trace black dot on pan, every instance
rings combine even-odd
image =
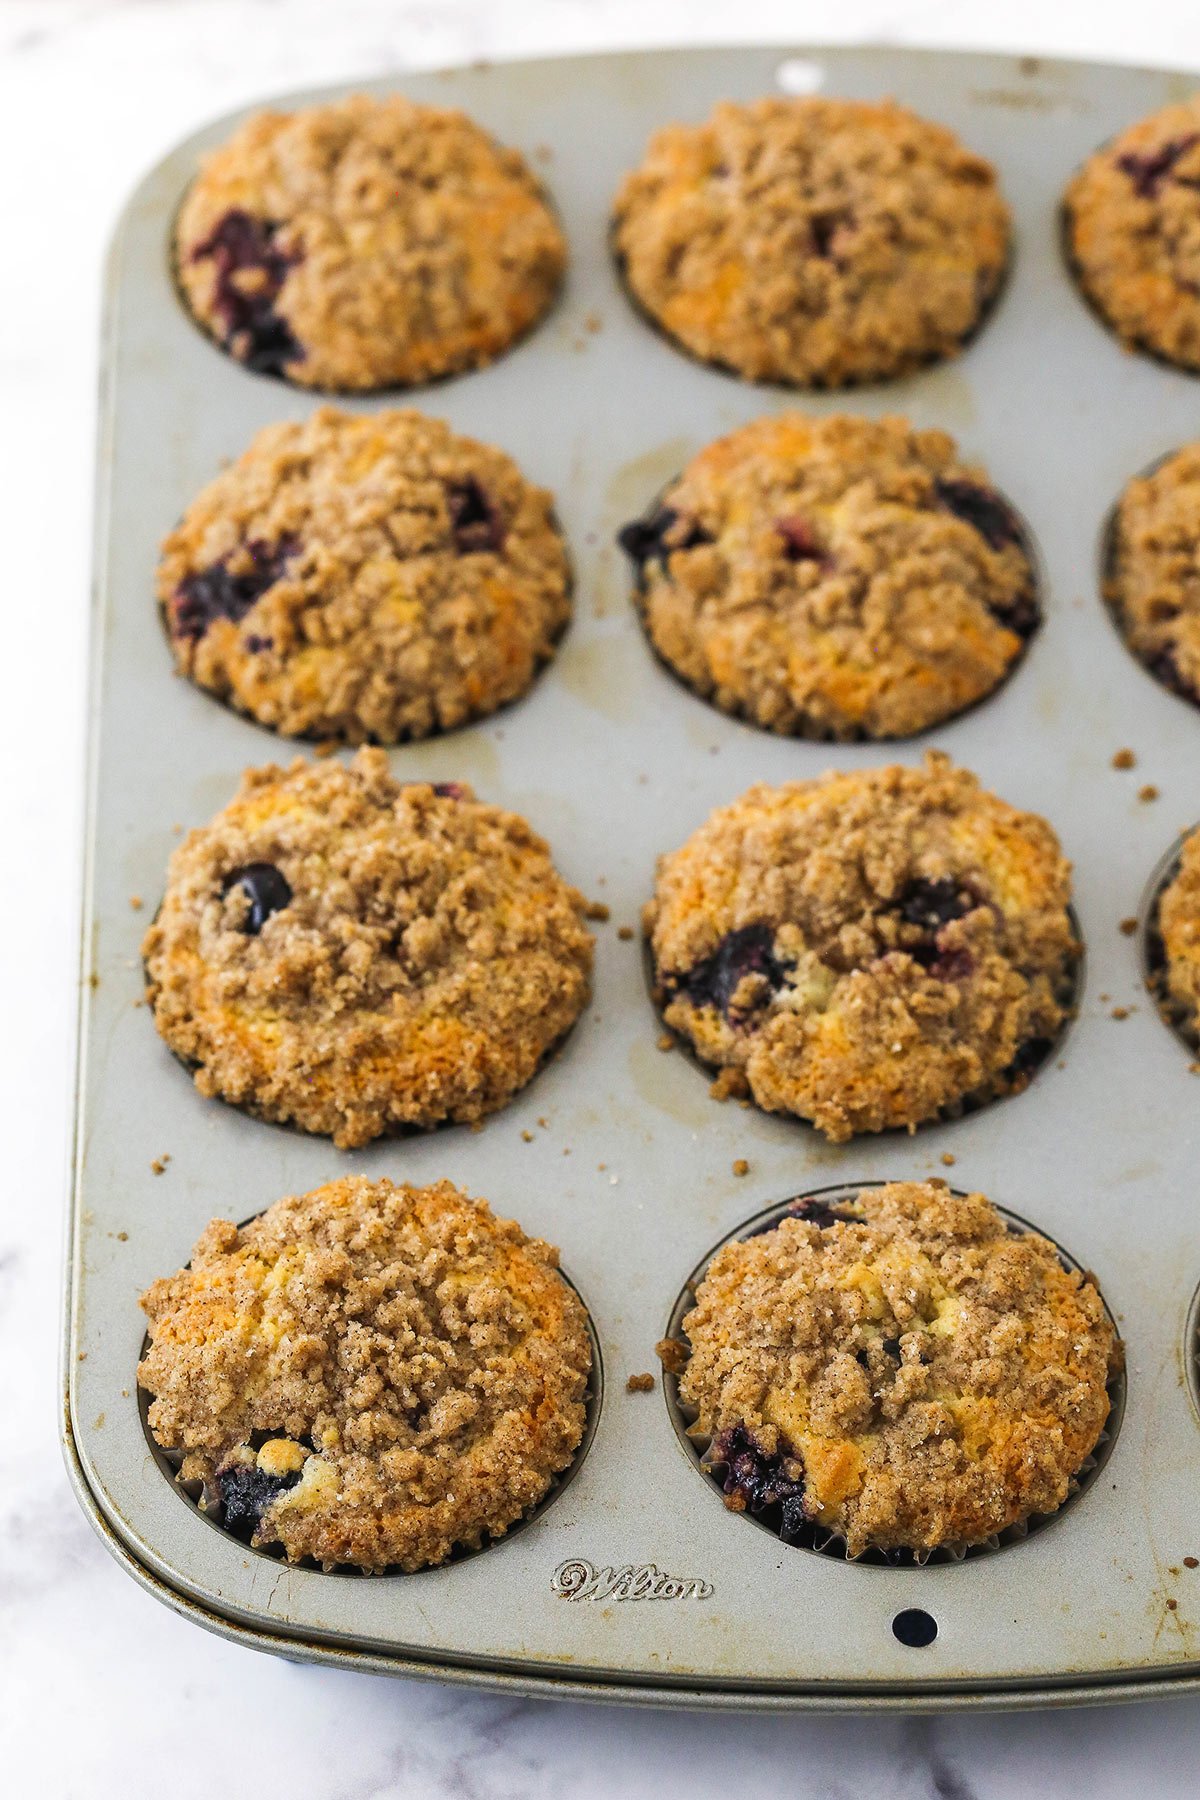
[[[899,1642],[909,1647],[920,1648],[926,1647],[934,1641],[939,1629],[934,1618],[923,1609],[911,1608],[900,1611],[893,1619],[891,1627],[893,1634]]]

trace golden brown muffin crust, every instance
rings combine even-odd
[[[203,1482],[230,1524],[252,1525],[255,1545],[281,1544],[289,1560],[411,1570],[444,1561],[456,1546],[472,1547],[501,1534],[544,1496],[554,1476],[569,1464],[582,1436],[591,1353],[584,1307],[557,1271],[558,1252],[443,1181],[425,1189],[351,1177],[278,1202],[243,1228],[215,1219],[200,1238],[188,1268],[155,1283],[142,1298],[151,1340],[137,1377],[151,1395],[148,1423],[161,1446],[182,1454],[181,1479]]]
[[[238,360],[306,387],[357,391],[414,384],[486,364],[506,350],[542,316],[558,291],[566,261],[565,242],[537,181],[519,152],[501,147],[462,112],[417,105],[395,94],[381,99],[362,94],[289,113],[257,112],[207,157],[179,212],[175,234],[176,272],[185,300],[201,326]]]
[[[830,739],[902,737],[927,729],[984,698],[1007,676],[1039,621],[1034,577],[1019,520],[978,466],[960,462],[953,439],[941,431],[916,431],[903,418],[809,417],[794,412],[756,421],[708,446],[669,487],[652,513],[621,534],[641,573],[637,600],[649,637],[662,658],[703,698],[774,732]]]
[[[1153,984],[1169,1021],[1179,1027],[1190,1042],[1200,1037],[1200,830],[1193,830],[1181,845],[1178,867],[1160,894],[1152,929],[1162,946],[1163,966],[1153,974]]]
[[[766,1459],[781,1457],[773,1485],[804,1516],[843,1536],[852,1557],[873,1546],[921,1551],[978,1543],[1031,1516],[1056,1511],[1098,1439],[1110,1408],[1105,1386],[1119,1363],[1115,1333],[1096,1288],[1077,1272],[1064,1269],[1053,1244],[1034,1233],[1013,1234],[982,1194],[959,1197],[933,1182],[889,1184],[783,1220],[776,1228],[724,1247],[712,1261],[683,1324],[691,1349],[680,1383],[680,1399],[697,1410],[696,1433],[714,1439],[715,1460],[726,1465],[727,1502],[737,1511],[760,1499]]]
[[[412,410],[356,416],[325,407],[303,422],[274,424],[259,432],[243,455],[202,490],[163,546],[156,587],[177,666],[201,686],[261,723],[290,736],[392,743],[459,726],[520,696],[550,656],[570,614],[570,568],[549,493],[528,483],[508,456]]]
[[[724,1075],[722,1093],[747,1088],[758,1106],[807,1118],[834,1141],[895,1126],[908,1127],[1023,1086],[1064,1023],[1076,945],[1069,915],[1070,871],[1051,826],[984,791],[975,776],[931,752],[920,768],[889,767],[753,789],[717,812],[678,850],[662,858],[645,924],[666,1022]]]
[[[195,1068],[196,1088],[268,1119],[291,1122],[349,1149],[401,1127],[476,1120],[509,1102],[578,1017],[588,996],[593,940],[582,922],[584,898],[557,875],[545,844],[519,816],[478,801],[463,784],[398,783],[380,750],[361,750],[348,766],[336,761],[248,770],[236,798],[206,826],[190,833],[171,858],[166,896],[142,946],[155,1025],[171,1049]]]
[[[1089,158],[1068,186],[1063,200],[1068,258],[1086,296],[1126,346],[1144,348],[1185,368],[1200,368],[1200,217],[1195,200],[1200,178],[1200,95],[1162,109],[1130,126]]]
[[[1009,214],[990,164],[966,150],[952,133],[894,104],[819,98],[764,98],[747,105],[722,103],[704,125],[670,125],[653,136],[641,166],[626,177],[615,199],[613,245],[634,298],[684,349],[751,378],[811,386],[835,386],[896,375],[956,351],[979,323],[1004,274],[1010,234]]]
[[[1105,593],[1130,650],[1165,687],[1200,706],[1200,443],[1192,443],[1175,452],[1147,474],[1131,480],[1122,494],[1113,519]]]

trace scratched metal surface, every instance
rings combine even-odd
[[[227,135],[224,119],[168,156],[131,199],[111,253],[99,470],[94,680],[76,1164],[68,1263],[65,1435],[78,1490],[113,1549],[149,1587],[203,1623],[288,1654],[525,1687],[711,1705],[1038,1703],[1200,1682],[1200,1578],[1181,1564],[1199,1545],[1200,1431],[1184,1368],[1188,1312],[1200,1270],[1193,1198],[1198,1096],[1183,1048],[1143,999],[1137,942],[1119,935],[1162,851],[1197,812],[1200,721],[1128,658],[1096,594],[1097,547],[1105,512],[1127,475],[1196,432],[1198,387],[1182,373],[1121,353],[1076,296],[1059,259],[1055,203],[1074,164],[1124,122],[1191,89],[1183,76],[1001,58],[859,49],[811,53],[829,93],[896,96],[948,124],[998,164],[1018,225],[1014,275],[991,322],[958,363],[885,386],[799,401],[821,412],[849,406],[949,428],[1031,522],[1046,575],[1048,622],[1015,678],[993,701],[932,737],[1008,799],[1048,814],[1073,858],[1089,961],[1080,1019],[1028,1094],[950,1125],[832,1148],[803,1126],[714,1102],[685,1057],[659,1053],[637,943],[617,939],[649,893],[655,857],[749,784],[881,760],[879,749],[779,742],[714,714],[655,664],[635,623],[613,534],[709,437],[797,400],[694,365],[637,320],[619,291],[604,243],[609,197],[656,124],[773,89],[785,50],[759,48],[599,57],[451,71],[404,81],[413,97],[461,105],[542,162],[569,234],[573,261],[565,300],[538,333],[496,366],[412,397],[457,428],[503,445],[556,494],[578,568],[577,615],[558,660],[523,704],[480,726],[392,754],[402,775],[466,779],[544,831],[566,876],[613,908],[599,935],[595,1001],[558,1060],[483,1132],[449,1131],[348,1155],[199,1099],[139,1008],[138,945],[179,826],[201,823],[232,794],[242,768],[292,751],[173,678],[151,599],[156,545],[194,491],[268,420],[306,415],[317,400],[234,366],[199,335],[177,306],[165,257],[169,220],[202,150]],[[238,1218],[350,1168],[415,1181],[449,1176],[555,1242],[592,1311],[607,1373],[599,1426],[585,1463],[564,1494],[511,1540],[437,1572],[372,1580],[289,1569],[226,1538],[169,1485],[146,1446],[136,1398],[140,1289],[181,1262],[210,1216]],[[1104,1475],[1053,1525],[1003,1553],[925,1570],[854,1567],[787,1547],[725,1511],[676,1438],[662,1393],[627,1395],[626,1375],[649,1368],[685,1275],[730,1230],[777,1199],[836,1181],[940,1174],[951,1150],[956,1185],[980,1187],[1096,1270],[1129,1343],[1128,1409]],[[691,1580],[681,1598],[563,1598],[560,1565],[577,1559]],[[889,1628],[903,1607],[924,1607],[940,1627],[931,1647],[906,1649]],[[1135,746],[1138,771],[1113,773],[1112,750]],[[1137,801],[1142,780],[1162,789],[1155,805]]]

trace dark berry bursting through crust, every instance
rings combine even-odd
[[[501,551],[505,536],[503,522],[486,492],[473,476],[447,484],[446,493],[455,548],[459,554]]]
[[[226,879],[223,890],[226,894],[235,886],[242,888],[247,896],[249,905],[241,928],[246,935],[257,936],[269,918],[286,907],[293,897],[293,891],[280,870],[271,863],[256,862],[234,871]]]
[[[977,531],[994,551],[1011,544],[1021,545],[1022,537],[1020,526],[1011,508],[995,491],[973,482],[959,479],[941,478],[934,483],[938,500],[945,509]]]
[[[300,1470],[280,1475],[271,1475],[253,1465],[247,1466],[234,1462],[216,1472],[215,1481],[222,1506],[224,1528],[236,1536],[249,1540],[259,1524],[265,1511],[280,1494],[296,1485],[300,1479]]]
[[[695,1006],[714,1006],[733,1024],[736,1009],[730,1004],[740,985],[748,977],[759,977],[774,994],[784,987],[787,967],[774,956],[772,930],[767,924],[750,924],[724,935],[713,953],[682,974],[663,977],[669,993],[683,995]]]
[[[682,537],[668,545],[665,540],[682,516],[672,507],[659,505],[643,518],[627,523],[617,534],[617,543],[641,573],[648,562],[656,560],[664,565],[673,551],[690,549],[713,541],[710,535],[695,521],[690,522]]]
[[[1199,134],[1192,133],[1170,141],[1154,152],[1146,154],[1128,153],[1117,158],[1117,167],[1130,178],[1139,197],[1150,199],[1157,197],[1163,183],[1170,175],[1176,164],[1200,139]]]
[[[225,344],[245,365],[257,372],[283,376],[287,365],[303,359],[305,352],[286,322],[274,308],[288,270],[299,258],[281,251],[274,241],[278,224],[257,218],[241,209],[232,209],[223,216],[208,239],[191,250],[190,261],[213,260],[216,271],[215,304],[225,332]],[[259,278],[254,286],[243,286],[235,277],[251,272]]]
[[[787,1473],[786,1463],[798,1465],[800,1460],[786,1447],[773,1455],[767,1455],[743,1425],[737,1425],[720,1433],[713,1443],[713,1459],[726,1467],[722,1488],[733,1510],[749,1510],[756,1514],[776,1505],[781,1509],[781,1537],[791,1537],[807,1524],[809,1516],[805,1507],[803,1478],[797,1479]]]
[[[245,574],[231,575],[227,559],[222,559],[184,578],[176,590],[171,603],[171,628],[175,638],[199,641],[217,619],[222,618],[238,623],[265,592],[279,580],[299,546],[295,535],[287,532],[274,545],[255,538],[244,546],[253,566]],[[265,647],[270,641],[264,639],[258,642]]]

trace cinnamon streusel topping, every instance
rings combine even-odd
[[[582,922],[585,901],[557,875],[545,844],[521,817],[478,801],[463,784],[398,783],[382,751],[367,749],[346,766],[336,761],[248,770],[236,798],[206,826],[190,833],[171,858],[164,902],[143,943],[149,998],[156,1026],[170,1048],[194,1068],[196,1087],[267,1119],[290,1122],[350,1149],[398,1128],[477,1119],[509,1102],[577,1018],[588,998],[593,940]]]
[[[793,412],[757,420],[702,450],[646,517],[624,529],[620,539],[639,571],[637,602],[655,650],[699,695],[774,732],[826,738],[904,737],[947,719],[990,693],[1010,672],[1040,620],[1033,571],[1019,519],[978,466],[960,462],[953,439],[941,431],[916,431],[903,418],[809,417]]]
[[[1033,1233],[1012,1233],[983,1195],[958,1196],[932,1182],[886,1184],[832,1205],[800,1202],[775,1228],[725,1246],[712,1261],[683,1324],[691,1352],[680,1381],[680,1398],[697,1411],[695,1433],[710,1438],[731,1510],[780,1506],[787,1534],[808,1520],[844,1537],[851,1557],[873,1547],[919,1551],[971,1545],[1062,1504],[1079,1469],[1095,1447],[1110,1408],[1105,1386],[1120,1365],[1120,1347],[1099,1294],[1088,1278],[1064,1268],[1052,1243]]]
[[[914,1126],[1025,1086],[1065,1023],[1077,950],[1069,914],[1070,870],[1050,825],[983,790],[976,777],[932,752],[920,768],[888,767],[752,789],[711,816],[680,849],[662,858],[645,921],[664,1018],[720,1075],[718,1092],[748,1092],[762,1108],[808,1118],[834,1142],[894,1126]]]
[[[197,1482],[227,1528],[261,1546],[280,1544],[288,1558],[370,1570],[416,1570],[502,1534],[538,1501],[571,1459],[582,1437],[591,1354],[584,1307],[557,1271],[558,1252],[444,1181],[424,1189],[352,1177],[277,1202],[243,1228],[216,1219],[204,1230],[188,1267],[155,1283],[142,1298],[151,1340],[137,1377],[153,1398],[148,1419],[157,1442],[181,1456],[180,1479]]]
[[[290,113],[258,112],[206,159],[180,210],[175,231],[176,273],[184,298],[201,326],[248,367],[309,387],[358,391],[418,383],[486,364],[506,350],[543,315],[558,291],[567,258],[564,239],[535,177],[519,152],[503,148],[462,112],[417,105],[395,94],[381,99],[362,94]]]
[[[208,484],[164,543],[157,590],[177,666],[198,684],[265,725],[291,736],[392,743],[456,727],[522,695],[552,653],[570,613],[570,567],[548,492],[529,484],[505,453],[454,433],[443,422],[409,410],[354,416],[325,406],[302,422],[274,424],[260,431],[240,458]]]
[[[894,104],[819,98],[768,98],[747,105],[722,103],[704,125],[671,124],[653,136],[641,166],[626,177],[614,202],[613,243],[630,290],[647,313],[689,353],[755,379],[824,387],[889,377],[955,353],[978,324],[1004,275],[1010,236],[1009,214],[991,165],[966,149],[951,132]]]

